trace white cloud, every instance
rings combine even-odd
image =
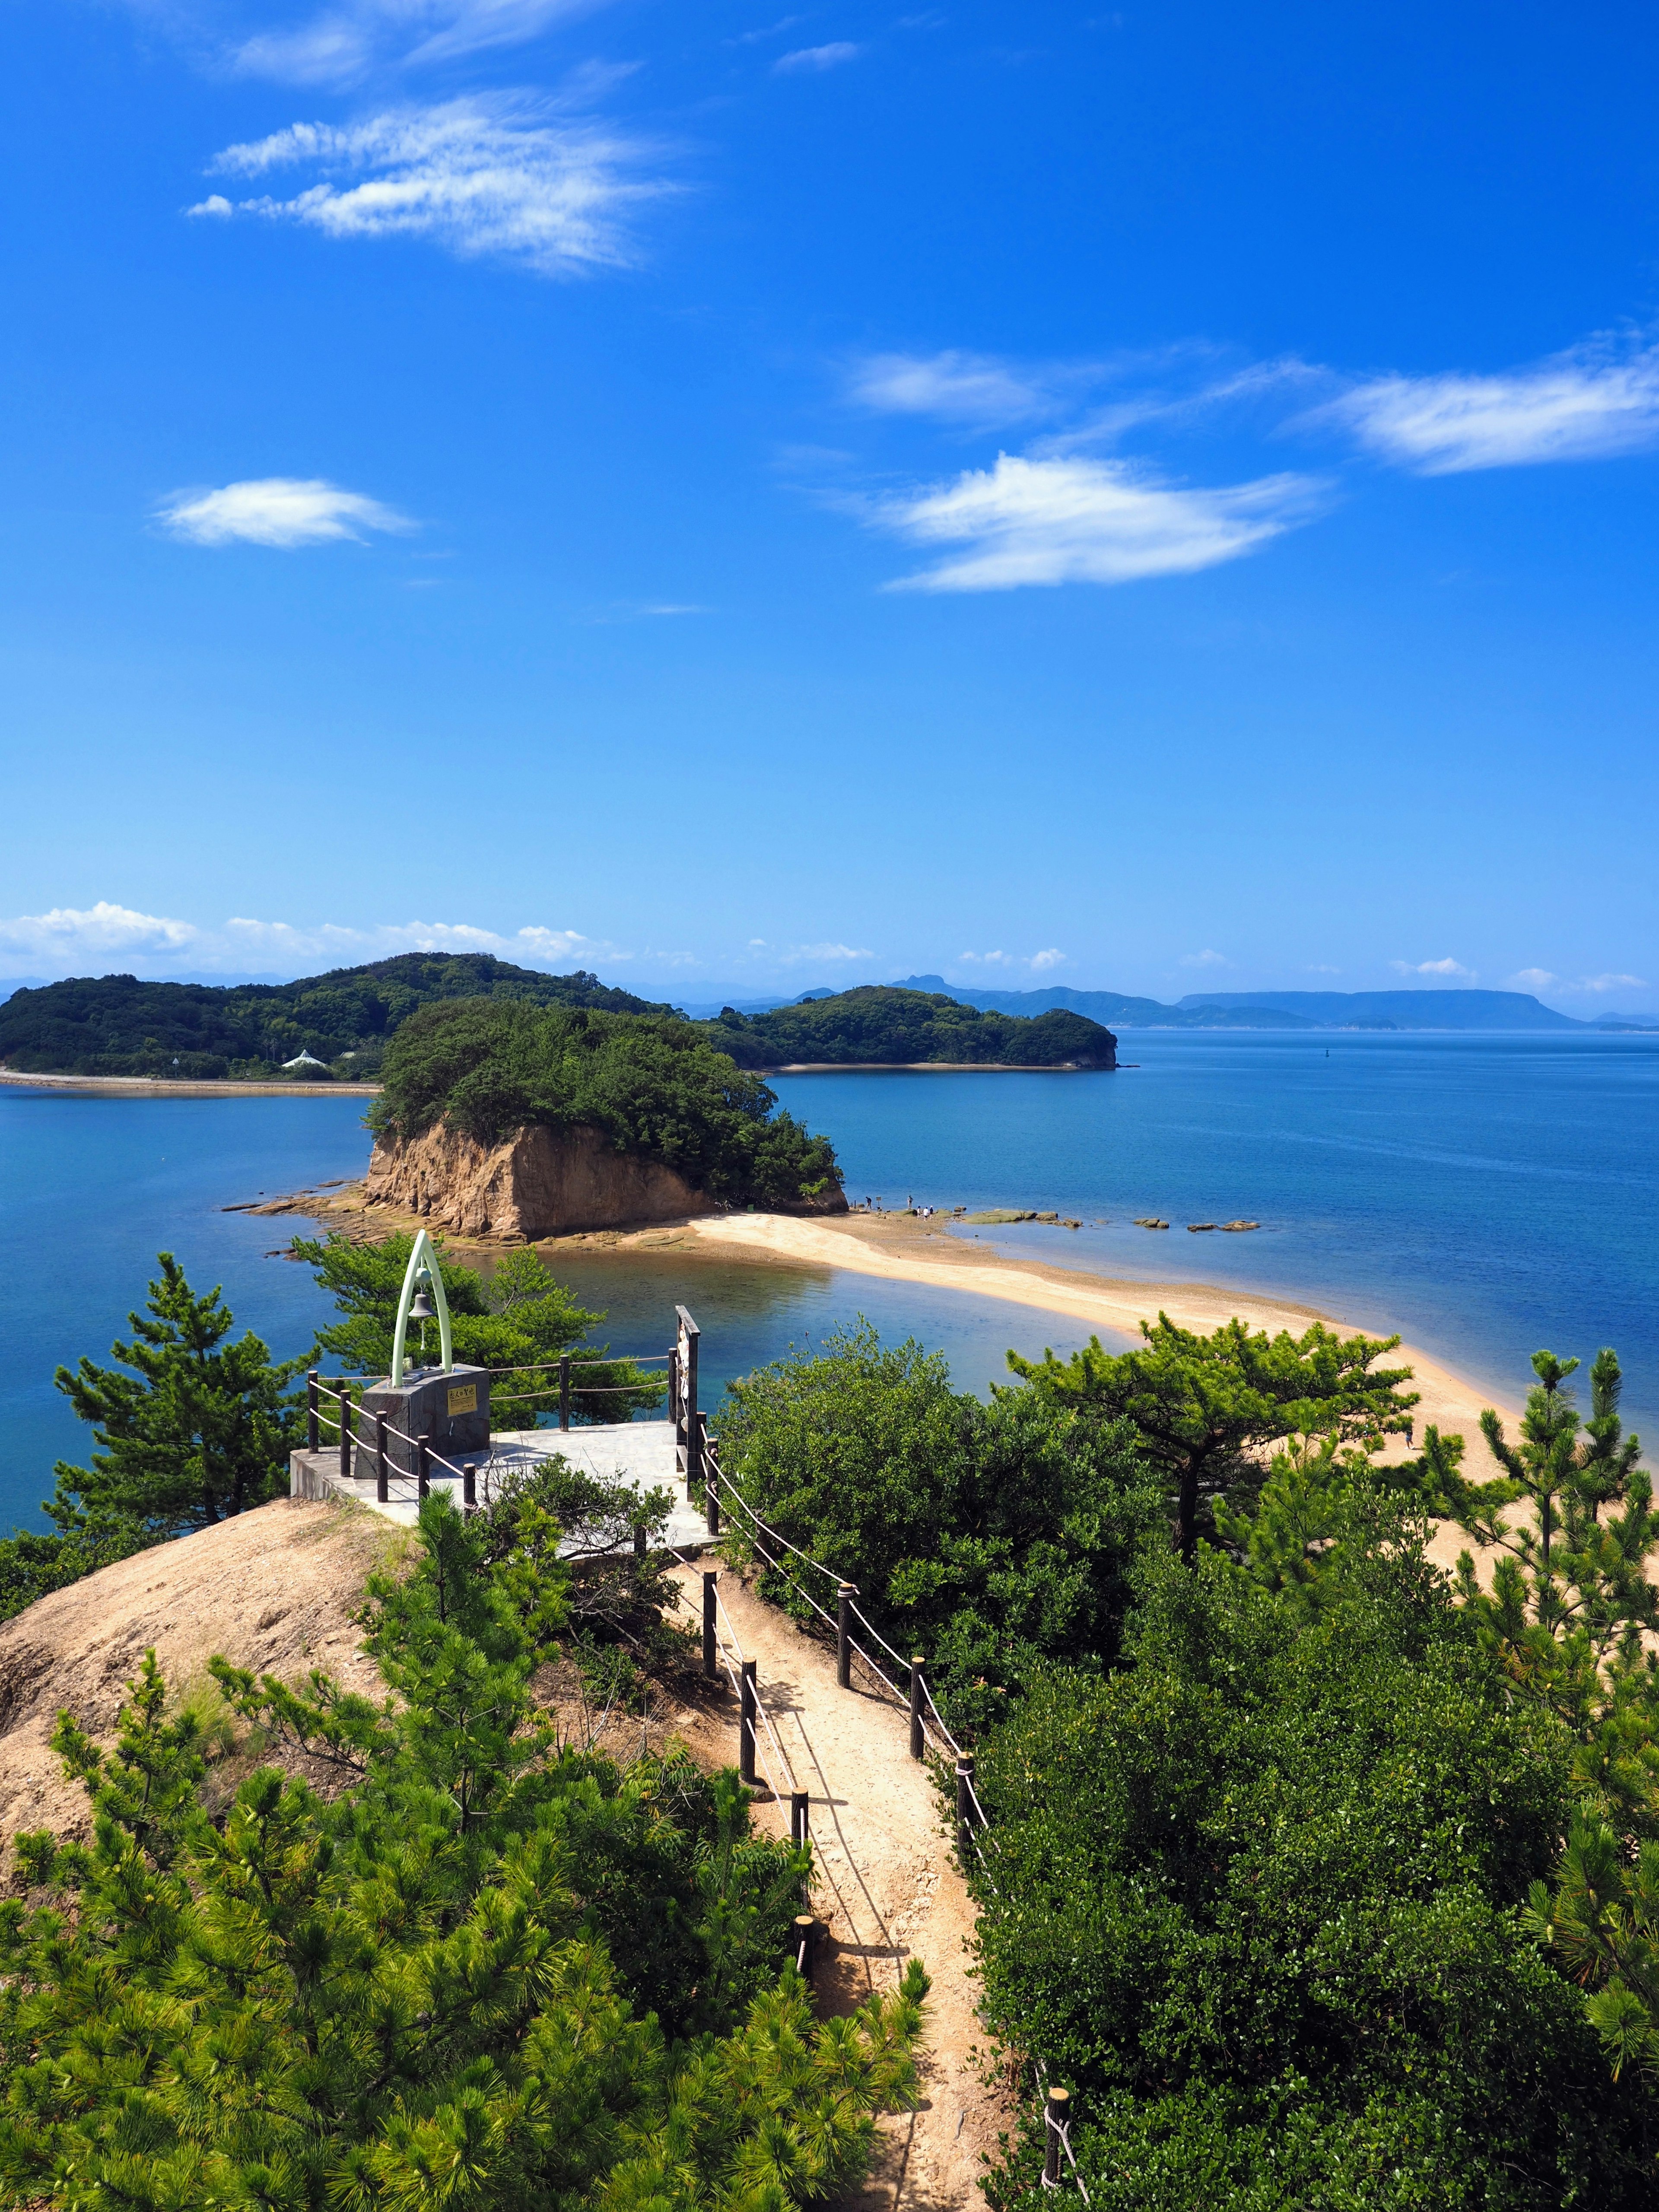
[[[1456,977],[1473,981],[1475,978],[1475,971],[1449,956],[1445,957],[1413,963],[1400,960],[1393,960],[1388,964],[1400,975],[1419,975],[1448,979]]]
[[[612,963],[632,957],[617,947],[571,930],[529,924],[509,934],[469,924],[420,921],[359,927],[330,924],[301,927],[246,917],[232,917],[225,926],[225,945],[234,947],[239,957],[225,964],[242,966],[252,951],[289,960],[325,958],[345,965],[411,951],[483,952],[507,959],[544,964],[603,958]]]
[[[974,424],[1013,422],[1050,413],[1055,402],[1039,375],[1014,368],[994,357],[950,349],[929,356],[890,352],[866,356],[855,364],[849,394],[857,403],[874,411],[927,416]]]
[[[1537,967],[1523,969],[1508,979],[1509,987],[1535,992],[1548,990],[1557,994],[1599,996],[1617,991],[1648,989],[1647,980],[1632,973],[1611,972],[1571,980]]]
[[[798,964],[803,962],[842,962],[870,959],[874,957],[869,948],[856,948],[837,942],[829,942],[793,947],[778,956],[786,964]]]
[[[963,965],[1029,970],[1034,973],[1043,973],[1066,963],[1068,957],[1058,948],[1048,948],[1029,956],[1012,955],[1002,950],[995,950],[981,954],[969,950],[958,956],[958,965]]]
[[[1240,556],[1311,515],[1320,488],[1304,477],[1283,475],[1231,487],[1190,489],[1170,486],[1125,463],[1073,459],[1030,459],[1002,454],[991,470],[965,471],[953,481],[882,503],[873,519],[901,535],[921,544],[963,543],[970,550],[887,586],[932,592],[991,590],[1078,581],[1115,584],[1151,576],[1194,572]]]
[[[821,72],[851,61],[864,51],[860,45],[843,40],[792,52],[779,58],[773,66],[775,73]]]
[[[241,481],[212,490],[175,494],[158,509],[158,519],[174,534],[201,545],[217,546],[240,542],[284,549],[347,539],[359,542],[362,530],[402,531],[414,527],[406,519],[368,495],[347,491],[324,480],[276,477]]]
[[[1209,969],[1231,967],[1234,963],[1224,956],[1212,949],[1206,948],[1195,953],[1181,957],[1180,964],[1183,966]]]
[[[1304,972],[1311,974],[1332,975],[1340,975],[1342,971],[1339,967],[1325,963],[1305,963]]]
[[[1370,380],[1317,413],[1348,424],[1363,444],[1390,460],[1427,475],[1616,455],[1659,443],[1659,346],[1620,354],[1605,342],[1595,342],[1525,369],[1486,375],[1449,373],[1414,377],[1397,374]]]
[[[245,215],[301,222],[334,239],[421,238],[436,242],[460,257],[498,254],[553,276],[627,264],[633,257],[624,219],[629,208],[674,189],[665,182],[632,174],[653,150],[644,143],[560,114],[551,104],[521,95],[491,95],[386,112],[347,127],[301,123],[258,141],[230,146],[210,164],[216,173],[247,178],[296,167],[320,172],[319,179],[288,199],[265,195],[228,204],[217,193],[187,211],[200,216]]]
[[[85,962],[111,956],[173,955],[194,945],[200,933],[192,924],[180,920],[150,915],[101,900],[89,908],[55,908],[43,914],[0,920],[0,957],[26,955],[33,964],[69,972]]]
[[[212,47],[216,60],[244,74],[292,83],[342,86],[359,82],[374,70],[392,66],[422,66],[531,41],[564,20],[591,12],[601,0],[337,0],[337,3],[229,45]]]

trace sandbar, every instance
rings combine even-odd
[[[191,1079],[34,1073],[0,1068],[0,1085],[106,1094],[169,1097],[379,1096],[379,1085],[343,1083],[261,1082],[216,1079]]]
[[[1122,1348],[1139,1338],[1139,1322],[1164,1311],[1178,1325],[1208,1333],[1236,1316],[1253,1329],[1300,1334],[1317,1321],[1348,1334],[1375,1334],[1311,1304],[1195,1282],[1114,1279],[970,1248],[943,1226],[904,1215],[859,1215],[829,1220],[744,1213],[695,1218],[678,1232],[711,1247],[794,1265],[818,1265],[990,1297],[1084,1322]],[[1409,1365],[1421,1403],[1413,1410],[1418,1437],[1428,1425],[1466,1438],[1466,1470],[1483,1479],[1497,1474],[1479,1427],[1481,1409],[1494,1406],[1512,1431],[1516,1409],[1420,1348],[1403,1342],[1387,1364]],[[1439,1534],[1430,1553],[1449,1565],[1468,1542],[1459,1530]],[[1403,1442],[1384,1456],[1403,1456]]]

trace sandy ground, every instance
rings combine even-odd
[[[971,2057],[979,2032],[963,1958],[973,1918],[967,1891],[951,1863],[928,1770],[908,1758],[907,1717],[874,1682],[841,1692],[831,1655],[721,1571],[728,1642],[757,1662],[760,1692],[787,1756],[787,1774],[768,1735],[763,1749],[782,1788],[809,1791],[817,1869],[811,1905],[827,1930],[816,1979],[822,2009],[846,2012],[872,1990],[890,1988],[914,1953],[932,1973],[920,2111],[884,2120],[877,2169],[855,2202],[860,2212],[938,2212],[973,2203],[980,2160],[1009,2118],[979,2081]],[[202,1684],[210,1654],[297,1682],[314,1666],[368,1695],[385,1693],[353,1620],[368,1571],[404,1547],[403,1534],[353,1507],[283,1500],[115,1565],[0,1624],[0,1864],[10,1886],[10,1840],[21,1828],[85,1838],[89,1827],[84,1790],[64,1778],[48,1741],[58,1711],[67,1709],[100,1741],[109,1741],[129,1682],[152,1646],[176,1695]],[[614,1715],[604,1727],[583,1704],[572,1669],[550,1667],[536,1683],[569,1737],[594,1741],[621,1761],[679,1741],[708,1768],[738,1762],[737,1700],[728,1686],[684,1679],[653,1686],[648,1717]],[[228,1800],[252,1761],[239,1752],[211,1769],[210,1796]],[[789,1804],[761,1790],[754,1817],[766,1832],[788,1834]],[[683,1621],[700,1618],[700,1569],[675,1569],[689,1595]]]
[[[34,1074],[0,1068],[0,1083],[26,1087],[155,1097],[354,1096],[377,1097],[380,1085],[342,1083],[246,1082],[224,1079],[191,1081],[161,1079]]]
[[[816,1978],[822,2008],[844,2012],[875,1989],[891,1989],[911,1955],[920,1957],[933,1979],[927,2011],[920,2109],[881,2122],[881,2153],[866,2189],[854,2201],[862,2212],[939,2212],[979,2202],[975,2184],[1011,2115],[981,2080],[975,2055],[982,2034],[965,1955],[975,1918],[968,1893],[951,1858],[929,1768],[908,1758],[908,1715],[855,1663],[854,1688],[838,1688],[832,1650],[804,1636],[786,1616],[750,1594],[735,1573],[721,1571],[721,1601],[743,1656],[757,1660],[758,1687],[792,1772],[779,1772],[777,1751],[763,1729],[760,1774],[769,1761],[780,1790],[806,1789],[816,1857],[812,1909],[828,1931]],[[693,1748],[731,1764],[737,1757],[737,1700],[728,1687],[711,1703],[708,1735]],[[758,1826],[787,1837],[790,1808],[766,1792],[756,1810]],[[700,1619],[700,1571],[682,1569],[691,1616]]]
[[[214,1528],[147,1551],[45,1598],[0,1626],[0,1882],[9,1874],[9,1844],[17,1830],[46,1827],[64,1837],[89,1833],[88,1800],[79,1784],[66,1781],[48,1742],[59,1710],[70,1710],[94,1737],[107,1741],[146,1649],[153,1647],[172,1690],[181,1694],[204,1682],[207,1658],[221,1653],[234,1663],[296,1680],[318,1666],[364,1694],[382,1694],[378,1671],[359,1651],[359,1632],[351,1620],[373,1566],[408,1540],[378,1516],[342,1507],[282,1499]]]

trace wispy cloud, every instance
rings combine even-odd
[[[874,957],[870,949],[855,947],[836,941],[825,942],[793,946],[778,953],[775,957],[785,964],[797,965],[804,962],[817,963],[869,960]]]
[[[867,356],[855,364],[848,385],[854,401],[873,411],[928,416],[977,426],[1012,423],[1049,416],[1058,403],[1044,372],[1013,367],[995,357],[947,349],[927,356],[894,351]]]
[[[1395,972],[1403,975],[1414,975],[1446,979],[1459,978],[1473,982],[1477,972],[1449,956],[1444,957],[1413,963],[1395,959],[1388,963]]]
[[[850,62],[858,58],[865,51],[860,44],[842,40],[793,51],[779,58],[773,65],[775,73],[822,72]]]
[[[293,167],[319,172],[319,179],[290,198],[259,196],[234,203],[216,193],[188,210],[198,217],[255,216],[301,222],[335,239],[422,238],[463,257],[494,255],[515,259],[551,276],[627,264],[634,257],[625,218],[633,206],[676,189],[665,181],[637,174],[656,149],[597,124],[571,118],[546,100],[511,94],[390,111],[348,126],[300,123],[261,140],[228,147],[211,163],[214,174],[249,179]]]
[[[237,482],[218,489],[173,494],[158,510],[158,519],[173,534],[203,546],[221,546],[240,542],[285,550],[342,539],[360,541],[362,531],[402,532],[415,526],[405,518],[368,495],[346,490],[325,480],[275,477]]]
[[[1492,374],[1389,375],[1370,380],[1316,412],[1316,417],[1345,423],[1371,452],[1420,474],[1431,475],[1618,455],[1659,444],[1659,347],[1621,350],[1603,341],[1595,341],[1529,368]]]
[[[605,0],[337,0],[308,11],[297,10],[247,36],[227,32],[214,0],[129,0],[149,20],[159,22],[184,46],[214,68],[293,84],[346,88],[391,70],[440,64],[533,41],[564,21],[591,13]]]
[[[1632,974],[1613,971],[1572,980],[1538,967],[1523,969],[1507,979],[1508,987],[1535,993],[1549,991],[1554,994],[1601,996],[1616,991],[1648,989],[1647,980]]]
[[[73,974],[116,957],[161,975],[182,967],[205,972],[289,969],[298,973],[308,964],[352,964],[408,951],[483,951],[513,961],[543,966],[623,963],[635,957],[620,947],[572,930],[532,924],[507,933],[462,922],[422,922],[350,927],[328,923],[304,925],[238,916],[214,927],[100,901],[88,908],[56,908],[42,914],[0,920],[0,971]]]
[[[1190,488],[1171,485],[1125,463],[1073,459],[1031,459],[1002,454],[991,470],[965,471],[951,482],[880,503],[872,519],[918,544],[964,544],[968,550],[887,587],[931,592],[975,592],[1079,581],[1116,585],[1146,577],[1196,572],[1237,558],[1311,516],[1322,488],[1302,476],[1281,475],[1228,488]]]
[[[969,950],[958,956],[957,965],[1023,970],[1036,974],[1047,973],[1066,963],[1068,957],[1059,948],[1050,946],[1027,956],[1012,955],[999,949],[981,954]]]
[[[1228,968],[1234,964],[1227,957],[1212,949],[1206,948],[1197,952],[1181,957],[1180,965],[1204,969]]]

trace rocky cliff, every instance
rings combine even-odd
[[[441,1122],[415,1139],[380,1139],[375,1145],[364,1190],[368,1205],[387,1204],[421,1214],[434,1224],[469,1237],[532,1239],[568,1231],[659,1222],[721,1211],[721,1206],[670,1168],[638,1156],[618,1153],[598,1130],[580,1127],[562,1131],[536,1125],[491,1147]],[[845,1212],[848,1203],[837,1185],[819,1198],[786,1209],[794,1212]]]

